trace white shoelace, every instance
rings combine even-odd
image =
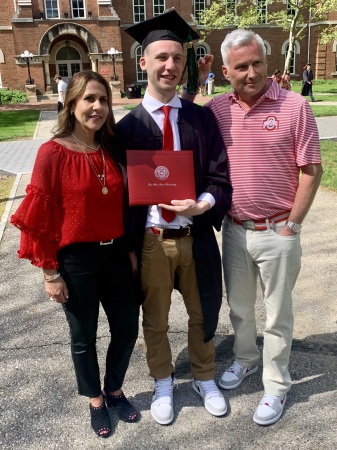
[[[264,394],[264,395],[260,402],[260,405],[266,405],[272,408],[273,406],[273,405],[277,399],[277,397],[270,394]]]
[[[198,381],[198,383],[199,383],[206,394],[206,395],[215,394],[219,395],[219,390],[216,385],[214,381],[215,380],[210,380],[206,381]]]
[[[235,361],[230,367],[228,370],[228,372],[232,372],[233,373],[237,376],[242,369],[242,366],[238,363]]]
[[[171,398],[173,387],[173,383],[171,377],[170,378],[170,379],[161,380],[157,380],[156,383],[156,399],[162,399],[163,397],[167,397]]]

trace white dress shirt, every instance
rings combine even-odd
[[[180,151],[181,149],[179,131],[177,122],[178,118],[178,112],[182,105],[179,97],[176,93],[169,103],[165,104],[149,95],[147,89],[142,102],[143,106],[155,121],[162,132],[163,130],[164,112],[160,109],[164,106],[171,106],[172,108],[170,112],[170,120],[173,133],[174,147],[174,151]],[[168,224],[162,217],[161,209],[156,205],[151,205],[148,209],[148,213],[146,227],[152,227],[176,229],[189,225],[193,223],[193,218],[177,214],[173,220]],[[213,195],[205,192],[198,197],[198,201],[203,200],[208,201],[211,207],[214,206],[215,202]]]

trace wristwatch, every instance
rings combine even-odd
[[[299,233],[301,231],[302,225],[300,224],[295,223],[290,221],[286,221],[285,224],[288,227],[295,233]]]

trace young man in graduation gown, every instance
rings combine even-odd
[[[215,366],[215,353],[213,338],[217,326],[222,297],[221,259],[213,227],[219,231],[223,219],[230,206],[232,189],[228,180],[226,152],[212,113],[206,109],[179,98],[176,92],[176,86],[180,81],[185,65],[183,44],[191,37],[195,39],[199,37],[174,10],[128,28],[126,32],[142,44],[143,54],[139,62],[141,69],[147,71],[148,87],[142,103],[118,122],[118,133],[124,149],[159,150],[165,148],[162,135],[165,131],[163,106],[170,106],[168,116],[173,134],[172,151],[192,150],[194,154],[194,167],[196,200],[180,198],[172,200],[170,205],[152,205],[132,208],[133,212],[142,288],[144,294],[143,311],[143,324],[149,370],[155,381],[155,388],[151,408],[152,415],[159,424],[169,424],[173,419],[173,392],[174,370],[168,336],[168,318],[173,288],[178,287],[183,297],[188,315],[188,347],[193,379],[192,387],[202,398],[206,409],[215,416],[223,416],[227,410],[225,400],[214,382]],[[167,217],[167,211],[171,211],[171,217]]]

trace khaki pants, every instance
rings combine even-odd
[[[223,227],[223,266],[227,297],[230,308],[230,316],[235,334],[234,352],[236,361],[244,367],[250,367],[259,361],[260,356],[256,341],[257,333],[256,329],[255,312],[257,277],[260,278],[266,312],[266,322],[264,332],[263,367],[263,381],[265,392],[274,395],[283,395],[291,388],[291,380],[288,368],[293,332],[292,293],[300,268],[301,249],[300,242],[300,234],[288,236],[280,236],[277,232],[283,227],[285,222],[274,224],[267,231],[247,230],[239,225],[234,224],[226,217]]]
[[[170,346],[168,338],[168,319],[171,302],[171,296],[174,285],[174,275],[176,270],[179,277],[180,288],[189,318],[188,325],[188,348],[191,365],[192,374],[195,379],[203,381],[213,379],[215,371],[215,351],[213,341],[204,343],[203,318],[196,277],[192,249],[193,239],[191,235],[182,238],[159,241],[158,237],[150,231],[145,233],[142,255],[142,286],[145,296],[145,300],[142,306],[143,310],[143,319],[144,337],[147,348],[147,361],[151,376],[156,379],[166,378],[174,371]]]

